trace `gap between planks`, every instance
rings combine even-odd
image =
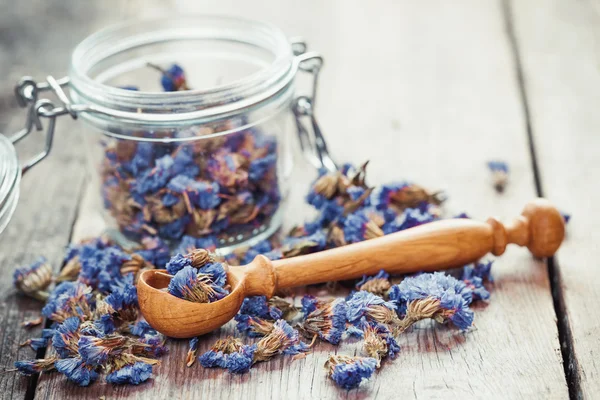
[[[563,367],[568,387],[570,400],[582,398],[581,380],[577,358],[574,349],[574,344],[572,330],[570,325],[565,303],[565,298],[560,270],[556,266],[556,261],[555,257],[549,257],[546,261],[554,307],[563,362]],[[514,59],[515,69],[518,85],[518,89],[524,116],[536,189],[538,196],[545,197],[542,182],[541,167],[537,156],[528,95],[526,86],[520,49],[514,26],[512,0],[501,0],[506,32]]]

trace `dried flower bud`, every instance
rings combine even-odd
[[[295,354],[308,350],[308,346],[299,340],[298,332],[291,327],[285,320],[279,320],[274,323],[272,331],[266,336],[257,342],[254,354],[254,362],[265,361],[275,356],[284,352],[290,353],[290,349]]]
[[[338,172],[326,174],[317,179],[313,186],[313,190],[317,193],[324,196],[325,198],[330,199],[334,196],[337,190],[337,187],[340,176],[339,171]]]
[[[136,275],[143,269],[154,269],[155,267],[151,264],[146,261],[143,257],[135,253],[131,255],[131,259],[124,262],[121,267],[120,271],[122,275],[126,275],[132,273]]]
[[[400,346],[398,345],[391,332],[386,325],[378,324],[368,324],[364,332],[364,340],[363,349],[367,355],[377,360],[377,367],[380,367],[380,363],[382,359],[389,356],[393,359],[400,350]]]
[[[337,225],[332,225],[329,231],[328,239],[328,243],[330,243],[334,245],[332,246],[338,247],[345,246],[347,243],[344,236],[344,232],[342,228],[341,228]]]
[[[52,282],[52,267],[48,264],[44,258],[41,258],[32,264],[32,265],[17,269],[13,275],[13,282],[16,288],[22,292],[33,297],[42,297],[47,296],[47,293],[43,292]]]
[[[56,279],[57,282],[68,281],[72,281],[76,280],[81,270],[81,265],[79,255],[77,255],[68,260],[61,270],[58,277]]]
[[[289,321],[295,317],[298,313],[298,308],[293,305],[294,304],[282,298],[277,296],[274,296],[268,300],[269,307],[273,307],[281,311],[281,318]]]
[[[325,365],[328,376],[339,386],[348,390],[353,389],[359,386],[363,379],[369,379],[375,370],[377,365],[377,360],[369,357],[353,357],[341,355],[330,355]]]
[[[197,268],[201,268],[207,264],[215,261],[214,255],[205,249],[195,249],[186,256],[191,259],[191,266]]]
[[[349,200],[345,202],[343,214],[344,215],[346,216],[354,212],[360,208],[363,204],[366,199],[370,196],[374,188],[370,188],[366,190],[355,200]]]
[[[379,296],[384,296],[387,292],[390,289],[391,285],[390,281],[386,278],[378,278],[376,279],[372,279],[367,281],[358,287],[359,290],[370,292]]]
[[[337,299],[331,302],[323,303],[315,308],[316,309],[309,314],[305,316],[304,320],[300,326],[305,334],[310,337],[317,335],[322,339],[333,344],[339,343],[346,327],[346,316],[347,310],[345,301],[342,299]]]
[[[41,372],[45,372],[53,370],[55,367],[55,363],[58,359],[58,356],[54,356],[44,359],[30,360],[16,361],[14,365],[15,365],[16,370],[25,375],[32,375]]]

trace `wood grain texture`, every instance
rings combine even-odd
[[[574,394],[591,399],[600,397],[600,343],[598,311],[597,305],[600,298],[600,271],[597,266],[600,219],[597,208],[600,197],[594,186],[600,177],[600,165],[598,161],[600,118],[597,108],[600,92],[600,9],[597,2],[574,2],[555,0],[549,2],[531,1],[523,2],[513,1],[512,16],[523,67],[526,93],[530,110],[532,131],[534,136],[543,192],[573,217],[567,228],[567,240],[554,258],[565,312],[564,322],[567,332],[565,345],[573,353],[568,365]]]
[[[510,218],[520,211],[523,204],[536,196],[523,114],[518,94],[514,62],[505,35],[499,1],[464,0],[459,2],[431,1],[381,1],[370,4],[358,1],[294,2],[190,1],[177,1],[175,9],[184,12],[226,13],[270,21],[282,27],[290,35],[303,35],[313,49],[325,54],[317,113],[337,160],[372,160],[369,170],[371,185],[406,177],[432,188],[447,188],[451,198],[447,206],[449,213],[466,211],[479,218],[492,214]],[[35,396],[40,399],[63,398],[96,399],[103,394],[108,398],[291,398],[423,398],[566,398],[567,392],[545,263],[533,260],[525,249],[510,249],[496,264],[496,280],[490,305],[477,308],[475,329],[465,334],[425,323],[406,333],[401,340],[402,352],[396,362],[386,362],[381,371],[360,389],[348,392],[336,388],[325,377],[323,366],[329,352],[352,354],[359,353],[359,343],[346,343],[337,348],[321,343],[302,361],[283,357],[256,366],[248,375],[238,376],[222,371],[183,366],[188,341],[171,342],[171,353],[156,370],[155,378],[140,387],[114,387],[100,382],[87,389],[75,387],[56,374],[42,376]],[[300,222],[306,215],[302,197],[314,170],[301,162],[295,173],[289,223]],[[507,192],[499,196],[493,189],[484,162],[497,158],[507,160],[513,171]],[[206,351],[215,340],[233,332],[232,324],[202,339],[199,352]],[[156,15],[165,9],[147,7],[139,12]]]

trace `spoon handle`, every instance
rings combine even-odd
[[[509,243],[525,246],[537,257],[548,257],[554,254],[564,238],[564,222],[560,213],[545,199],[536,199],[526,206],[521,216],[506,225],[493,218],[480,222],[468,219],[453,219],[434,222],[378,238],[313,254],[273,261],[276,285],[277,289],[332,281],[356,278],[366,275],[373,275],[382,269],[389,273],[399,274],[444,269],[463,266],[479,259],[490,252],[495,255],[501,255]]]

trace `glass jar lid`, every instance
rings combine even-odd
[[[269,113],[275,113],[278,108],[289,105],[293,91],[291,86],[298,67],[291,44],[281,30],[269,24],[230,17],[199,16],[188,18],[169,18],[135,21],[102,30],[81,42],[73,52],[70,73],[71,95],[75,103],[91,106],[98,112],[82,114],[84,118],[93,124],[111,132],[123,134],[128,123],[136,128],[151,128],[171,126],[175,123],[197,124],[228,118],[244,113],[261,111],[266,103],[270,105]],[[189,90],[164,93],[158,84],[156,67],[166,69],[173,63],[180,65],[187,73]],[[111,129],[111,120],[118,117],[120,129]],[[136,86],[140,91],[126,90],[125,86]]]
[[[21,171],[13,143],[5,136],[0,133],[0,234],[7,225],[17,205],[19,194],[19,186],[21,175]]]

